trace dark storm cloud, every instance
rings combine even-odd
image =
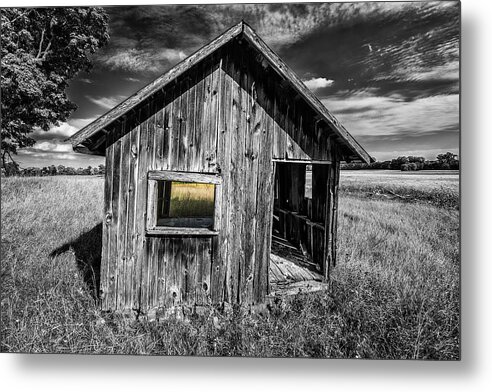
[[[275,48],[293,42],[323,21],[325,14],[323,10],[325,5],[283,4],[272,5],[254,4],[238,5],[178,5],[131,7],[116,7],[108,8],[111,24],[111,41],[108,47],[96,57],[100,65],[113,70],[117,69],[132,72],[146,71],[154,73],[162,72],[205,44],[239,21],[245,20],[263,36],[267,38],[269,44]]]

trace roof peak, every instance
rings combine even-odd
[[[131,111],[134,107],[154,94],[198,63],[238,36],[243,36],[250,45],[262,54],[272,68],[280,77],[289,82],[292,87],[306,102],[328,125],[347,147],[359,158],[368,163],[372,160],[369,155],[308,88],[304,84],[296,74],[274,53],[245,21],[243,19],[169,70],[118,105],[79,131],[67,140],[71,142],[75,151],[98,154],[94,149],[94,139],[100,140],[105,136],[95,135],[101,132],[105,134],[105,129],[118,119]]]

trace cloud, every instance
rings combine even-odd
[[[96,118],[74,118],[76,119],[71,119],[67,122],[62,122],[59,126],[51,127],[48,131],[44,131],[40,129],[35,129],[31,135],[36,141],[57,140],[62,141],[68,138],[88,124],[92,122]]]
[[[416,80],[422,80],[426,81],[433,80],[447,80],[457,82],[459,82],[459,61],[456,60],[449,63],[438,66],[421,69],[412,73],[413,79]]]
[[[132,92],[137,85],[129,82],[146,82],[168,69],[242,19],[246,21],[265,41],[305,82],[370,152],[399,151],[414,151],[435,149],[458,144],[459,110],[459,48],[460,4],[455,2],[371,2],[347,3],[178,5],[109,7],[111,39],[107,46],[95,54],[96,68],[104,79],[91,85],[79,83],[78,92],[83,108],[78,111],[79,115],[90,117],[102,109],[110,109]],[[68,124],[77,128],[73,121]]]
[[[52,138],[47,140],[37,141],[35,145],[31,147],[25,148],[19,151],[23,153],[20,155],[28,156],[34,158],[59,159],[67,159],[72,160],[77,158],[72,148],[71,144],[63,141],[58,138],[59,135],[51,133]]]
[[[19,155],[23,156],[27,156],[31,158],[42,158],[49,162],[49,160],[57,159],[66,160],[75,160],[78,158],[75,152],[63,151],[46,151],[41,149],[33,148],[26,148],[19,151]]]
[[[334,81],[334,80],[324,78],[320,77],[322,78],[312,78],[308,80],[305,80],[304,83],[310,90],[315,91],[319,89],[329,87],[333,85]]]
[[[51,146],[45,145],[41,145],[42,149],[37,148],[38,145],[33,146],[35,147],[19,149],[17,162],[18,161],[22,168],[30,167],[42,167],[52,165],[62,165],[76,167],[96,166],[104,162],[104,157],[82,154],[67,150],[70,146],[55,145]],[[44,150],[50,147],[55,148],[55,151]],[[59,151],[61,150],[66,150],[68,151]]]
[[[443,95],[419,98],[413,101],[406,101],[397,96],[386,97],[376,96],[364,93],[353,96],[342,96],[322,99],[322,103],[344,124],[348,131],[355,135],[364,136],[374,136],[403,135],[407,137],[417,134],[428,134],[435,131],[453,129],[457,132],[459,128],[459,95]],[[351,113],[350,109],[361,109]]]
[[[68,122],[69,125],[73,127],[77,131],[78,131],[87,125],[91,123],[96,120],[97,117],[90,117],[88,118],[71,118]]]
[[[53,139],[53,138],[58,139],[65,139],[69,137],[77,131],[77,129],[75,126],[71,125],[67,122],[63,122],[58,126],[50,128],[47,132],[40,129],[36,129],[32,134],[33,138],[38,141],[40,140]]]
[[[107,97],[101,97],[95,98],[97,97],[86,96],[87,99],[97,105],[105,109],[111,109],[115,107],[118,104],[123,101],[126,97],[122,95],[117,95],[119,96]]]
[[[67,143],[61,143],[54,141],[43,141],[45,142],[36,143],[34,147],[34,149],[38,151],[59,152],[69,152],[73,151],[72,148],[71,144]]]
[[[428,150],[446,150],[457,149],[459,144],[459,95],[443,95],[419,98],[412,101],[407,101],[398,96],[375,96],[370,93],[361,93],[353,95],[343,95],[322,99],[323,103],[340,121],[351,134],[355,136],[368,152],[380,159],[387,159],[395,151],[400,151],[399,155],[410,155],[404,151],[417,151],[416,155],[421,155]],[[434,158],[427,155],[426,158]]]
[[[302,40],[322,28],[346,27],[372,16],[387,13],[395,14],[401,11],[402,6],[388,5],[381,3],[354,4],[350,3],[280,4],[234,4],[143,6],[112,7],[107,9],[110,16],[111,38],[108,46],[96,55],[97,63],[112,70],[163,72],[165,68],[173,65],[232,26],[243,20],[252,26],[261,37],[275,50],[280,50]]]
[[[151,49],[141,49],[132,48],[128,49],[123,49],[115,51],[99,58],[99,62],[103,64],[111,70],[119,70],[131,72],[151,72],[156,73],[165,71],[169,64],[174,64],[182,60],[187,57],[186,53],[178,49],[163,49],[159,50]]]
[[[51,159],[73,160],[77,160],[77,156],[73,152],[72,154],[68,153],[63,153],[59,154],[52,152],[34,152],[36,153],[32,153],[32,157],[38,158]]]
[[[410,100],[433,95],[453,94],[459,91],[459,36],[460,14],[458,2],[441,3],[437,2],[369,2],[371,3],[331,4],[323,12],[330,17],[321,20],[320,24],[299,40],[283,48],[280,53],[285,61],[299,74],[307,79],[306,75],[328,75],[337,83],[327,91],[320,91],[326,95],[341,90],[359,91],[369,88],[379,88],[379,95],[391,96],[397,93]]]

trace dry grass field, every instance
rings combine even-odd
[[[397,198],[401,201],[417,201],[443,207],[454,208],[459,208],[459,171],[427,171],[407,172],[387,170],[358,170],[356,171],[341,171],[341,177],[342,191],[346,193],[350,193],[358,195],[363,194],[370,197],[387,198],[393,199]]]
[[[213,184],[197,183],[191,183],[173,182],[171,189],[171,200],[169,214],[170,217],[191,216],[196,217],[213,216],[214,208],[214,197],[215,187]]]
[[[458,359],[460,355],[459,220],[458,198],[439,196],[439,188],[417,187],[422,181],[415,179],[415,189],[398,180],[393,184],[380,175],[378,186],[384,189],[376,194],[373,180],[343,171],[339,210],[338,259],[331,291],[300,296],[288,305],[274,308],[265,314],[248,315],[235,308],[232,315],[225,316],[214,311],[185,321],[170,319],[160,323],[125,319],[116,314],[100,312],[93,294],[100,264],[103,179],[94,177],[2,178],[1,206],[2,252],[1,273],[1,351],[10,352],[174,355],[363,358]],[[450,194],[457,195],[457,181],[455,185]],[[387,189],[405,198],[394,196]]]

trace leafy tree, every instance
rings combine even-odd
[[[439,166],[444,169],[459,169],[459,162],[458,157],[457,155],[450,152],[448,152],[444,154],[438,154],[436,158],[439,163]]]
[[[19,167],[17,163],[12,161],[13,162],[2,162],[2,173],[6,176],[11,176],[19,174]]]
[[[401,171],[414,171],[418,170],[418,167],[416,163],[414,162],[409,162],[411,163],[406,163],[401,165]]]
[[[107,13],[100,7],[81,7],[77,8],[3,8],[1,14],[1,93],[2,97],[1,104],[2,119],[1,134],[2,162],[4,167],[8,157],[13,163],[12,154],[17,154],[17,149],[31,146],[36,142],[28,135],[37,127],[46,131],[52,126],[66,120],[76,107],[68,98],[65,92],[69,80],[82,70],[89,72],[91,65],[90,55],[109,41]]]
[[[76,169],[73,169],[75,168],[69,166],[65,168],[65,174],[68,175],[75,175],[77,174]]]
[[[404,156],[401,156],[397,158],[392,160],[390,164],[390,168],[393,169],[397,170],[401,169],[401,166],[407,163],[409,163],[409,161],[408,157]]]

